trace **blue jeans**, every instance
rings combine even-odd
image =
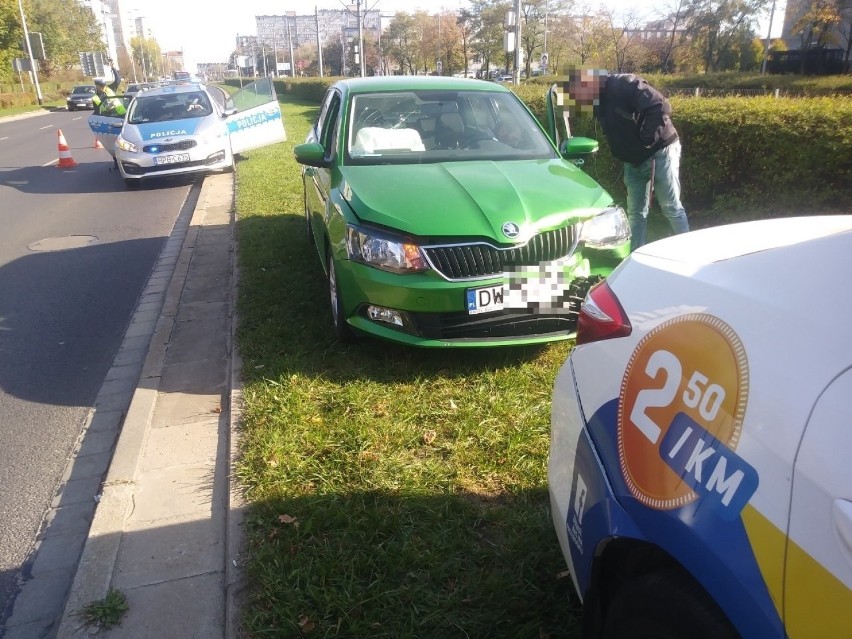
[[[680,199],[679,169],[681,152],[680,140],[675,142],[657,152],[650,158],[637,166],[628,163],[624,163],[624,182],[627,189],[627,212],[631,228],[631,251],[646,243],[647,231],[647,217],[649,212],[652,169],[653,164],[653,182],[654,194],[664,214],[667,218],[674,234],[687,232],[689,228],[687,217]]]

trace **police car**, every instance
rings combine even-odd
[[[200,83],[183,83],[139,92],[130,102],[125,116],[92,115],[89,119],[89,125],[101,143],[110,153],[128,188],[138,186],[143,179],[171,175],[234,169],[234,154],[284,141],[286,136],[280,109],[271,79],[265,78],[230,96],[221,88]]]
[[[553,395],[549,487],[554,526],[575,587],[583,603],[584,637],[728,638],[852,638],[852,485],[852,333],[847,324],[852,314],[852,214],[753,221],[697,231],[661,240],[638,249],[604,281],[589,291],[580,313],[577,344],[556,378]]]

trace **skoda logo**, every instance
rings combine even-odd
[[[502,227],[502,231],[505,236],[512,239],[518,237],[520,233],[520,229],[518,225],[512,222],[505,222]]]

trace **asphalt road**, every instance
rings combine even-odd
[[[136,191],[127,191],[106,150],[94,148],[95,139],[86,122],[90,113],[59,111],[31,117],[0,121],[0,629],[12,605],[21,574],[31,562],[34,543],[70,455],[124,335],[134,307],[183,205],[198,195],[193,180],[162,181]],[[58,169],[58,133],[61,128],[77,167]]]

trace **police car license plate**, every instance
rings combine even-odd
[[[189,154],[174,154],[176,155],[158,156],[154,157],[154,163],[158,165],[179,163],[191,161]]]
[[[466,290],[466,303],[468,314],[476,314],[502,310],[504,307],[504,290],[502,285],[485,287]]]

